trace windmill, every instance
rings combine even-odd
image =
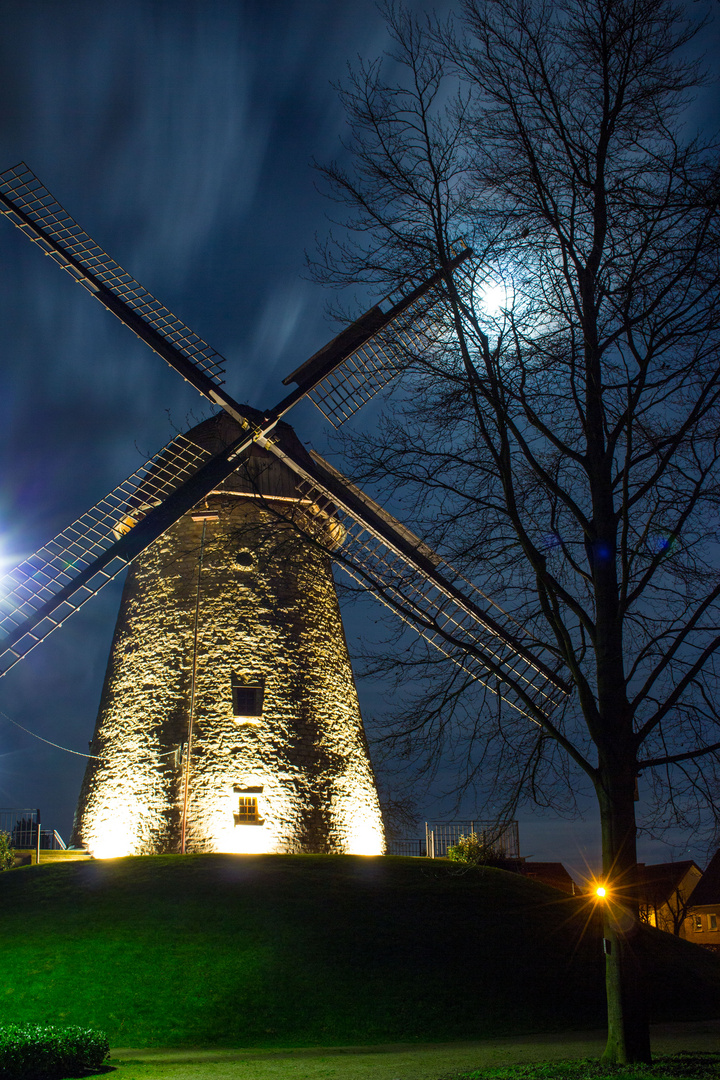
[[[77,837],[99,854],[165,850],[328,850],[380,852],[382,824],[328,560],[329,556],[450,659],[529,718],[552,711],[568,690],[563,680],[532,652],[522,630],[502,609],[461,577],[412,533],[313,451],[307,452],[282,417],[307,396],[338,427],[402,371],[407,350],[430,342],[445,299],[447,275],[460,272],[471,253],[461,246],[448,267],[372,308],[283,381],[293,387],[273,408],[262,411],[238,404],[223,387],[224,359],[180,321],[94,243],[23,163],[0,174],[0,211],[222,412],[168,445],[55,538],[8,574],[0,585],[0,678],[120,572],[130,566],[76,824]],[[279,552],[277,538],[305,537],[290,557]],[[238,609],[255,612],[238,621]]]

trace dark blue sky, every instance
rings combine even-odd
[[[384,23],[372,0],[175,1],[123,0],[123,4],[98,4],[85,0],[25,0],[22,4],[0,0],[0,171],[24,159],[73,217],[124,267],[226,358],[229,393],[256,406],[270,405],[282,396],[281,379],[337,331],[324,317],[324,291],[303,277],[305,249],[327,231],[330,207],[316,190],[310,159],[326,160],[341,152],[343,113],[332,86],[356,55],[375,56],[388,45]],[[196,393],[3,219],[0,223],[0,555],[8,568],[47,540],[168,441],[206,413]],[[0,682],[0,711],[45,738],[84,753],[92,731],[120,592],[117,584],[87,607]],[[45,822],[67,838],[85,760],[33,739],[0,717],[0,806],[41,806]],[[588,826],[527,817],[520,822],[523,853],[577,865],[597,859],[595,809],[589,801]],[[290,418],[303,439],[325,450],[322,417],[303,405]],[[382,707],[378,695],[360,686],[366,715]],[[669,856],[665,849],[647,842],[642,852],[648,861]],[[361,617],[349,619],[350,637],[363,630]],[[430,798],[422,810],[439,813]]]

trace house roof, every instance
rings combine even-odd
[[[575,883],[562,863],[558,862],[519,862],[513,869],[524,876],[537,880],[572,895],[577,891]]]
[[[700,867],[692,860],[684,860],[650,865],[638,864],[638,883],[642,894],[646,902],[659,906],[666,902],[681,885],[688,872],[694,867],[698,873],[702,873]]]
[[[705,872],[690,896],[690,903],[692,907],[720,903],[720,850],[718,850],[713,857]]]

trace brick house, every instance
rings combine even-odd
[[[650,925],[678,936],[687,936],[683,931],[689,911],[689,899],[703,877],[702,870],[693,860],[648,865],[638,864],[638,877],[641,919]]]
[[[720,850],[718,850],[690,896],[688,906],[688,913],[682,931],[682,937],[720,953]]]

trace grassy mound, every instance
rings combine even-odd
[[[1,1013],[5,1021],[88,1025],[108,1032],[112,1045],[178,1045],[281,1046],[362,1044],[399,1041],[440,1041],[603,1024],[604,1018],[603,966],[599,928],[586,904],[516,875],[489,869],[460,870],[451,863],[395,858],[368,859],[346,856],[150,856],[12,870],[0,876],[0,907],[3,913]],[[654,1019],[698,1019],[720,1011],[720,960],[700,948],[648,929],[637,936],[649,964]]]

